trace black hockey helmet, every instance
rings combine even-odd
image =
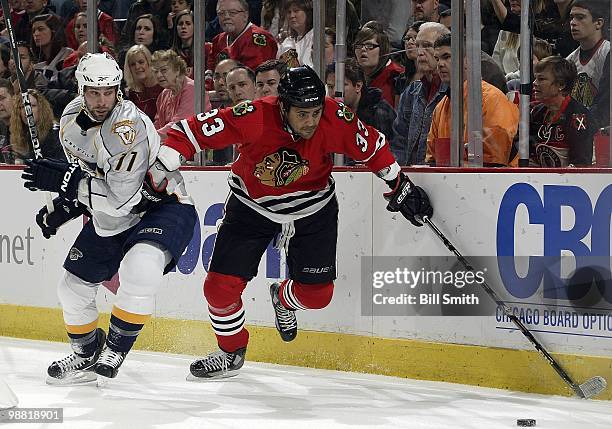
[[[280,79],[278,90],[278,97],[286,110],[291,106],[307,108],[319,106],[324,104],[326,92],[324,84],[313,69],[307,65],[287,69]]]

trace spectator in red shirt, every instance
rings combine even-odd
[[[223,32],[213,39],[212,55],[208,58],[207,69],[213,70],[218,62],[224,59],[231,58],[254,70],[258,65],[267,60],[276,58],[278,47],[276,41],[269,32],[249,22],[248,12],[249,8],[246,0],[219,0],[217,7],[217,14]]]
[[[104,36],[111,44],[115,45],[118,39],[117,35],[118,33],[114,24],[113,18],[109,15],[97,9],[98,23],[98,33]],[[66,38],[69,47],[74,50],[78,49],[80,44],[75,36],[75,26],[77,17],[81,13],[85,13],[86,18],[87,4],[87,0],[75,0],[81,12],[76,14],[68,23],[66,27]],[[84,26],[85,35],[86,37],[87,22],[85,19]],[[84,27],[82,23],[80,27]]]
[[[399,97],[395,89],[395,79],[404,72],[404,67],[392,62],[389,58],[390,44],[388,37],[380,25],[374,21],[365,24],[355,37],[354,50],[355,56],[360,66],[366,74],[367,82],[367,87],[374,87],[378,88],[382,91],[383,97],[391,106],[396,107]]]

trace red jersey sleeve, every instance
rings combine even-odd
[[[331,125],[326,132],[333,152],[345,154],[360,164],[364,164],[373,172],[378,172],[390,166],[396,162],[386,137],[383,133],[361,121],[350,109],[343,104],[328,98],[326,104],[326,112],[325,116],[329,118]],[[333,117],[329,114],[333,112]]]
[[[164,144],[176,150],[188,160],[192,158],[194,154],[205,149],[222,149],[236,143],[241,147],[257,140],[263,129],[263,115],[257,102],[245,101],[231,108],[215,109],[189,117],[174,124],[168,132],[167,137]]]

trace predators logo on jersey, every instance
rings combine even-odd
[[[129,146],[129,145],[133,144],[136,138],[136,131],[134,127],[134,122],[130,120],[124,120],[116,123],[112,125],[111,129],[113,133],[117,134],[124,144]]]
[[[336,113],[339,118],[344,120],[348,123],[352,122],[355,116],[355,114],[347,107],[342,103],[338,103],[339,108]]]
[[[309,169],[309,161],[302,159],[299,153],[293,149],[281,148],[276,152],[265,156],[263,160],[255,165],[254,176],[258,178],[262,184],[269,186],[278,187],[289,185],[308,173]]]
[[[249,100],[245,100],[245,101],[239,103],[233,107],[232,108],[233,115],[238,117],[255,111],[255,108]]]

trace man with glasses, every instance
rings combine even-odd
[[[421,24],[415,40],[416,54],[416,66],[417,72],[422,78],[411,83],[401,94],[396,118],[393,127],[397,135],[391,142],[391,148],[397,160],[400,165],[412,165],[424,163],[427,142],[427,137],[431,123],[431,116],[434,109],[445,94],[448,88],[448,83],[442,83],[437,70],[437,62],[434,56],[434,42],[442,35],[451,33],[443,24],[428,22]]]
[[[247,0],[219,0],[217,7],[217,14],[223,32],[215,37],[212,42],[212,53],[208,59],[207,68],[213,71],[217,63],[225,59],[231,58],[254,70],[258,65],[267,60],[276,58],[278,46],[272,35],[265,30],[249,22],[248,5]]]

